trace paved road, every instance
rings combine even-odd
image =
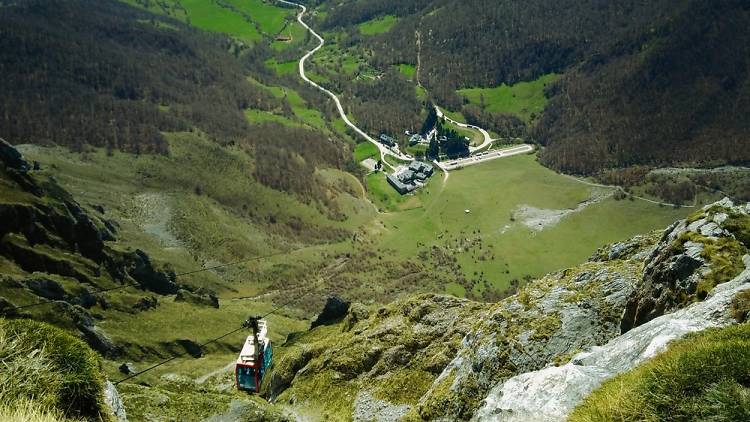
[[[377,141],[350,121],[343,108],[340,100],[335,94],[308,78],[305,72],[305,61],[312,56],[324,46],[325,40],[308,25],[303,20],[303,15],[307,12],[307,8],[303,5],[284,0],[278,0],[279,2],[302,8],[301,12],[297,16],[298,22],[305,28],[319,41],[319,45],[314,48],[304,55],[299,62],[299,73],[301,78],[309,84],[315,87],[326,94],[333,99],[340,115],[345,124],[351,128],[363,138],[377,146],[380,152],[381,158],[384,164],[392,168],[385,160],[385,155],[390,155],[399,159],[410,161],[414,159],[411,155],[400,153],[397,148],[391,149]]]
[[[438,117],[443,118],[449,122],[459,127],[471,129],[479,131],[483,136],[484,139],[482,144],[478,146],[474,147],[469,147],[470,154],[476,151],[481,150],[487,147],[494,141],[486,130],[477,126],[467,124],[458,122],[452,119],[446,115],[436,106],[434,106]]]
[[[439,162],[435,162],[440,168],[446,172],[457,168],[469,166],[500,158],[527,153],[528,153],[534,150],[533,146],[525,144],[504,149],[485,152],[481,153],[465,158]]]

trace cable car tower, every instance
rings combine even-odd
[[[252,329],[252,334],[247,337],[236,362],[235,373],[235,377],[237,389],[255,393],[259,392],[262,381],[267,369],[272,364],[272,351],[271,342],[267,335],[267,321],[257,316],[251,316],[243,323],[243,327]]]

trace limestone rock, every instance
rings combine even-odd
[[[104,402],[110,409],[113,415],[118,422],[126,422],[128,421],[125,407],[121,398],[114,384],[108,380],[105,382],[104,395]]]
[[[669,342],[690,333],[713,327],[721,327],[736,323],[729,306],[737,294],[750,288],[750,270],[746,270],[733,280],[717,286],[705,301],[696,303],[670,314],[658,317],[612,340],[605,345],[577,355],[568,363],[560,367],[551,367],[518,375],[494,387],[475,416],[476,421],[563,421],[578,403],[607,379],[631,369],[664,350]]]
[[[517,294],[497,304],[463,340],[457,354],[420,401],[417,411],[423,419],[465,420],[471,417],[479,402],[497,383],[517,374],[542,368],[556,362],[565,361],[576,352],[605,343],[619,334],[619,318],[631,293],[639,278],[642,261],[632,258],[640,255],[657,241],[655,233],[599,252],[586,264],[545,277],[526,286]],[[608,260],[610,256],[625,257],[621,259]]]
[[[368,391],[362,391],[358,394],[354,404],[354,413],[353,418],[354,422],[397,422],[401,420],[409,410],[411,406],[405,405],[394,405],[382,400],[375,399]]]

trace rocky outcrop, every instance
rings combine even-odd
[[[745,256],[744,261],[748,269],[731,281],[718,285],[703,302],[695,303],[673,313],[658,317],[633,329],[604,345],[576,355],[570,362],[560,367],[551,367],[522,374],[509,379],[493,388],[474,418],[479,421],[563,421],[577,404],[607,379],[631,369],[662,351],[670,341],[680,338],[689,333],[709,328],[726,326],[737,322],[731,306],[736,297],[750,288],[750,256]]]
[[[74,279],[88,286],[108,288],[114,283],[136,283],[145,289],[160,294],[174,294],[178,290],[173,272],[159,269],[144,251],[117,251],[105,243],[115,239],[113,223],[102,219],[82,208],[67,191],[57,184],[53,178],[43,179],[42,175],[29,172],[28,164],[14,147],[0,140],[0,160],[3,166],[0,178],[12,186],[15,182],[15,195],[0,202],[0,254],[28,273],[44,273]],[[58,282],[46,277],[40,277],[36,275],[25,284],[29,290],[40,297],[50,300],[59,300],[87,307],[92,306],[98,301],[88,287],[66,291]],[[106,286],[101,286],[102,281],[108,282]],[[30,192],[38,197],[29,196]]]
[[[340,321],[340,320],[346,316],[350,306],[350,302],[344,300],[336,296],[329,296],[327,299],[323,310],[311,324],[311,329],[321,325],[325,325]]]
[[[0,161],[8,168],[18,170],[25,172],[31,168],[19,152],[10,144],[0,137]]]
[[[542,368],[551,364],[565,362],[575,353],[606,342],[619,334],[619,320],[628,298],[638,281],[643,260],[651,251],[659,234],[639,237],[602,249],[586,264],[547,276],[524,287],[517,294],[499,303],[475,325],[474,329],[464,338],[455,357],[420,401],[415,410],[421,420],[430,420],[444,418],[448,420],[465,420],[472,416],[479,403],[496,384],[517,374]]]
[[[125,266],[126,273],[131,277],[143,288],[161,295],[177,294],[179,287],[175,282],[176,277],[173,271],[162,271],[155,268],[147,254],[138,249],[134,252],[124,256]]]
[[[128,422],[125,406],[114,384],[108,380],[107,380],[104,387],[104,402],[110,410],[115,419],[119,422]]]
[[[730,200],[726,199],[704,208],[687,219],[679,221],[666,230],[655,249],[645,261],[644,274],[638,285],[629,298],[621,323],[621,329],[623,333],[652,319],[685,306],[695,301],[704,299],[710,290],[716,285],[731,279],[742,270],[741,258],[748,250],[750,239],[747,234],[750,230],[750,205],[735,206]]]
[[[401,300],[379,308],[368,308],[353,303],[343,321],[330,325],[321,325],[301,335],[291,337],[274,358],[274,366],[264,382],[271,399],[301,407],[317,407],[331,420],[349,420],[353,418],[365,418],[380,409],[386,409],[389,415],[400,415],[412,408],[454,356],[461,340],[488,306],[454,297],[435,295],[423,295]]]
[[[175,299],[176,302],[185,302],[201,306],[207,306],[219,309],[219,301],[217,296],[212,292],[202,289],[197,289],[193,292],[185,289],[180,289],[177,293]]]

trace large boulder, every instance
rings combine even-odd
[[[603,345],[578,354],[568,363],[560,367],[551,367],[518,375],[499,384],[488,394],[474,418],[478,421],[564,421],[576,405],[606,380],[633,368],[664,350],[670,341],[683,337],[689,333],[716,327],[721,327],[737,323],[736,317],[731,306],[736,297],[750,288],[750,269],[747,269],[736,278],[715,288],[705,301],[692,304],[671,314],[660,316],[635,328]],[[745,256],[745,263],[750,268],[750,256]]]
[[[350,302],[344,300],[336,296],[329,296],[327,299],[323,310],[311,324],[311,329],[321,325],[326,325],[338,322],[347,315],[348,309],[349,311]]]
[[[201,288],[194,291],[183,289],[178,290],[175,299],[176,302],[185,302],[200,306],[205,306],[219,309],[219,301],[217,296],[212,292]]]
[[[37,278],[35,279],[27,280],[26,283],[30,290],[38,296],[51,300],[63,300],[68,296],[66,290],[57,282],[53,280],[45,278]]]

